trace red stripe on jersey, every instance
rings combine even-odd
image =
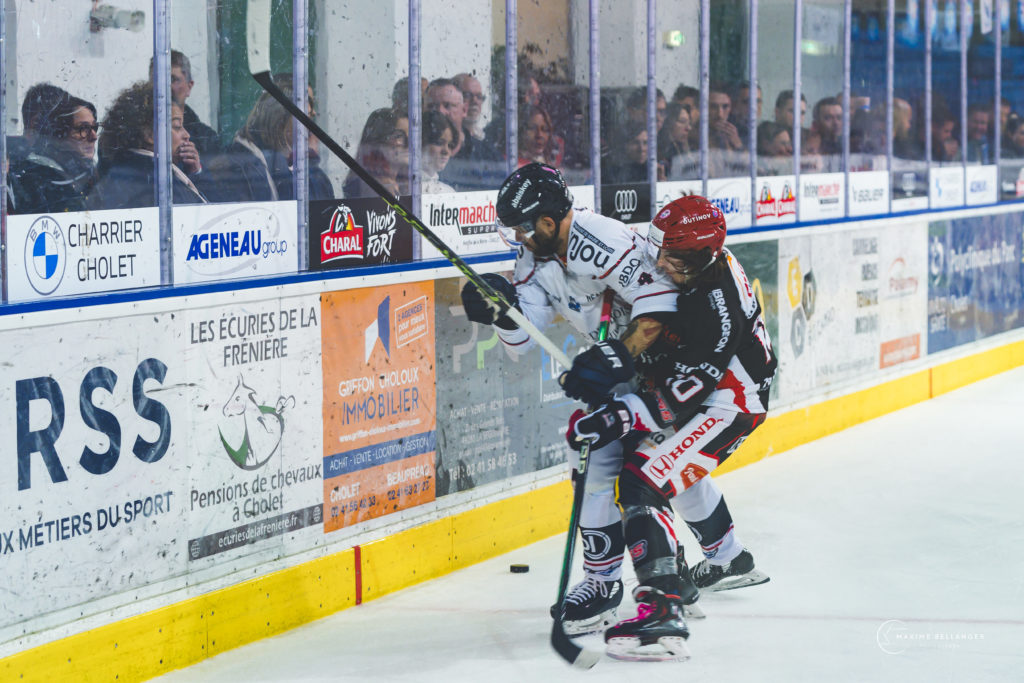
[[[708,546],[701,545],[701,548],[707,551],[713,550],[721,545],[724,541],[726,535],[734,529],[734,525],[730,525],[730,526],[725,533],[721,539],[716,543],[712,545]]]
[[[729,390],[733,392],[733,403],[744,413],[749,412],[747,406],[744,388],[742,383],[731,370],[727,370],[724,377],[718,384],[716,389]]]
[[[530,337],[528,335],[523,341],[517,342],[511,342],[504,340],[506,339],[501,338],[502,343],[508,346],[513,347],[519,346],[527,343],[530,341]]]
[[[614,263],[604,274],[600,275],[597,279],[603,279],[609,275],[626,257],[631,252],[636,249],[635,239],[632,247],[621,255],[619,260]]]
[[[513,282],[513,285],[516,286],[523,284],[529,281],[529,280],[535,273],[537,268],[536,263],[531,270],[526,276],[523,280],[519,281]]]
[[[634,307],[636,302],[642,299],[651,297],[656,296],[661,296],[667,294],[677,294],[677,290],[667,289],[662,291],[654,292],[649,294],[645,294],[637,297],[634,301]]]

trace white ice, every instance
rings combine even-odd
[[[765,460],[720,478],[741,538],[771,580],[768,584],[700,598],[707,620],[690,620],[692,660],[684,663],[628,663],[605,659],[587,673],[570,669],[550,650],[548,607],[555,595],[564,537],[554,537],[441,578],[374,601],[161,677],[167,683],[223,681],[354,681],[514,683],[564,681],[727,682],[774,681],[1024,681],[1024,371],[1022,367]],[[690,558],[697,553],[693,537],[679,524]],[[510,563],[529,563],[529,574],[510,574]],[[634,608],[628,597],[620,611],[632,616]]]

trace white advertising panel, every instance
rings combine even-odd
[[[179,284],[289,273],[294,273],[298,270],[297,205],[295,201],[236,204],[181,205],[173,207],[174,245],[174,283]]]
[[[780,395],[786,400],[804,400],[846,381],[866,379],[882,369],[918,358],[926,354],[927,286],[927,224],[916,224],[895,230],[851,230],[779,239],[779,327]]]
[[[695,194],[700,195],[702,191],[702,182],[699,180],[687,180],[685,181],[670,181],[658,182],[656,186],[656,202],[655,213],[661,210],[667,204],[676,199],[681,197]],[[727,226],[731,227],[732,223],[727,217]]]
[[[771,225],[796,222],[797,201],[794,194],[795,176],[767,176],[757,178],[757,187],[756,210],[757,225]]]
[[[9,464],[8,475],[0,478],[4,514],[0,525],[6,586],[10,599],[0,601],[0,639],[33,631],[19,622],[168,579],[186,571],[181,538],[188,502],[184,496],[190,463],[186,377],[174,335],[175,316],[158,314],[0,332],[0,343],[17,362],[0,364],[0,448]]]
[[[190,405],[194,407],[189,431],[192,441],[188,487],[183,500],[187,518],[187,552],[190,568],[200,568],[258,551],[279,554],[282,543],[312,547],[322,536],[322,435],[320,424],[322,399],[320,353],[320,305],[318,295],[191,310],[175,318],[179,333],[186,342],[184,355]]]
[[[427,195],[422,196],[420,218],[448,247],[461,256],[470,254],[508,251],[509,247],[500,239],[496,229],[497,218],[495,204],[497,190]],[[424,259],[441,258],[440,252],[424,240],[421,254]]]
[[[707,179],[707,197],[711,203],[717,206],[725,215],[727,227],[731,229],[751,227],[751,183],[749,177],[737,177],[733,178],[727,178]]]
[[[85,294],[160,285],[160,242],[158,208],[135,209],[30,215],[7,216],[7,268],[9,301],[35,300],[61,296]]]
[[[946,208],[964,206],[964,167],[954,166],[932,167],[929,172],[929,199],[931,208]]]
[[[967,205],[977,205],[995,203],[997,199],[998,189],[998,168],[994,165],[987,165],[983,166],[967,166],[966,174]]]
[[[590,185],[582,186],[571,186],[570,190],[573,196],[573,206],[579,208],[584,208],[593,210],[595,206],[595,196],[594,187]]]
[[[801,174],[800,179],[799,206],[800,221],[815,221],[845,217],[845,199],[843,189],[845,181],[843,173],[824,173],[822,174]],[[851,182],[855,174],[850,174]]]
[[[849,186],[848,190],[849,216],[861,216],[885,214],[889,212],[890,185],[890,174],[886,171],[866,171],[849,174]]]

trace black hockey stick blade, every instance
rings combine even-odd
[[[422,221],[399,202],[398,198],[389,191],[299,107],[274,83],[270,72],[269,53],[269,42],[270,0],[250,0],[247,9],[247,42],[249,67],[252,76],[265,92],[274,98],[298,121],[346,165],[392,209],[410,225],[468,279],[494,306],[498,317],[505,314],[510,318],[565,368],[571,367],[571,362],[561,348],[543,334],[516,308],[467,264]]]

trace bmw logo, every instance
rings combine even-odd
[[[41,216],[33,222],[29,229],[25,243],[24,264],[27,277],[32,288],[40,294],[47,295],[53,293],[61,283],[67,262],[67,249],[64,232],[60,225],[51,216]]]

